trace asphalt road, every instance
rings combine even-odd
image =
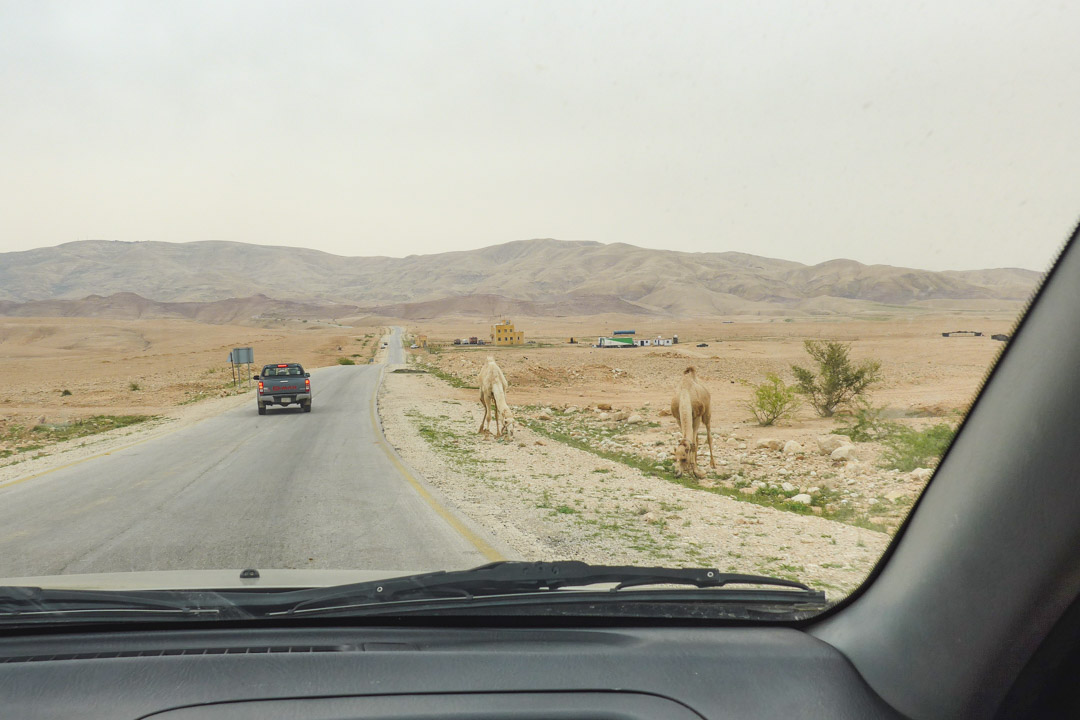
[[[257,415],[254,398],[243,406],[168,435],[0,490],[0,577],[129,571],[238,568],[314,568],[420,570],[472,567],[492,559],[454,525],[460,522],[424,496],[393,461],[375,424],[372,403],[382,365],[329,367],[312,372],[313,411],[303,414],[298,408],[272,409],[264,416]],[[405,362],[397,328],[387,355],[390,362]]]

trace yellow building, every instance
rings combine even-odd
[[[519,345],[524,343],[524,331],[515,331],[514,325],[507,319],[504,319],[502,322],[492,326],[490,337],[491,342],[496,345]]]
[[[416,344],[421,348],[427,348],[427,335],[418,335],[416,338]]]

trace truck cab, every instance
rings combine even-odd
[[[306,372],[299,363],[277,363],[265,365],[253,379],[257,381],[257,408],[260,415],[266,414],[267,407],[274,405],[283,407],[293,404],[299,405],[303,412],[311,412],[311,396],[310,373]]]

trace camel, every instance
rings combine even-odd
[[[494,419],[496,426],[496,439],[505,435],[509,439],[513,439],[513,418],[508,405],[505,394],[508,387],[508,383],[502,371],[496,363],[493,357],[489,356],[487,363],[482,369],[479,375],[480,399],[484,409],[484,416],[478,431],[481,434],[490,435],[488,428],[490,420]]]
[[[700,424],[704,422],[710,454],[710,466],[715,469],[711,432],[711,399],[709,391],[697,378],[695,367],[689,366],[685,371],[671,403],[671,413],[678,423],[683,436],[675,450],[675,476],[680,477],[684,474],[692,474],[697,477],[704,477],[704,473],[699,470],[697,464],[697,441]]]

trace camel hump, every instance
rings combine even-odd
[[[689,366],[684,370],[684,374],[695,375],[696,375],[696,371],[694,366]]]

